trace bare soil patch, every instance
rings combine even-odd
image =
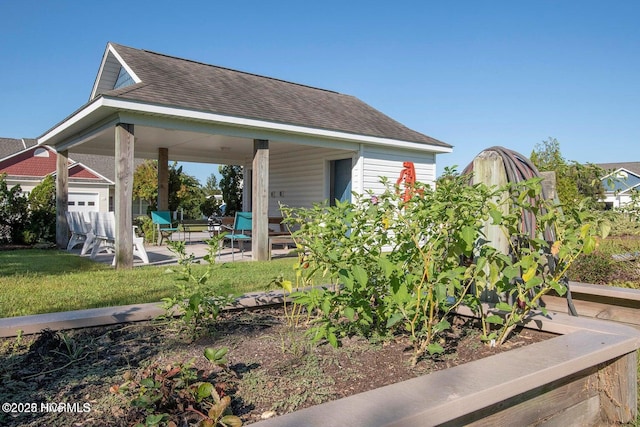
[[[370,342],[358,337],[345,338],[338,350],[326,345],[312,346],[304,336],[304,331],[287,327],[281,308],[265,308],[223,313],[210,335],[190,344],[174,323],[147,322],[100,327],[56,333],[48,331],[38,335],[0,341],[0,401],[21,404],[35,404],[36,413],[0,413],[0,426],[129,426],[144,421],[143,411],[131,405],[131,396],[113,392],[113,387],[122,384],[125,376],[136,376],[155,367],[167,367],[192,361],[200,379],[211,382],[221,394],[231,396],[233,412],[247,425],[269,414],[278,415],[422,375],[546,339],[553,335],[531,330],[521,330],[500,349],[483,346],[469,320],[456,319],[445,353],[436,358],[424,358],[415,368],[409,365],[410,345],[404,336]],[[213,366],[203,355],[205,347],[229,347],[227,369]],[[177,426],[196,425],[199,416],[177,405],[171,419]],[[61,403],[62,412],[52,412],[53,406]]]

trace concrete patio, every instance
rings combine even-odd
[[[173,239],[185,240],[187,254],[193,253],[197,260],[204,263],[203,258],[207,253],[208,248],[205,240],[210,238],[208,232],[193,232],[187,236],[175,234],[170,237]],[[149,265],[157,265],[155,266],[177,264],[177,258],[175,254],[171,252],[166,244],[160,245],[156,245],[149,243],[145,243],[145,247],[149,260]],[[227,242],[222,250],[219,259],[217,256],[216,261],[221,263],[230,262],[251,261],[251,242],[244,242],[245,248],[243,256],[236,242],[233,253]],[[293,255],[291,246],[287,249],[276,246],[272,252],[272,259]],[[111,265],[114,256],[114,253],[101,252],[96,256],[95,261]],[[142,266],[146,265],[138,258],[134,256],[134,267]],[[69,252],[80,255],[81,246],[78,246]],[[83,256],[88,258],[89,254]]]

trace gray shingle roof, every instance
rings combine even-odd
[[[428,144],[443,147],[451,147],[450,145],[410,129],[352,96],[253,74],[110,43],[125,62],[142,81],[137,84],[105,92],[101,95],[162,105],[215,113],[219,114],[302,126]]]
[[[34,139],[24,139],[6,138],[0,137],[0,160],[6,157],[21,151],[28,147],[35,145],[37,141]]]
[[[78,162],[100,174],[111,181],[115,183],[115,160],[113,156],[94,155],[90,154],[70,153],[69,158],[74,162]],[[27,147],[31,147],[38,142],[34,139],[24,139],[24,145],[22,139],[6,138],[0,137],[0,159],[7,157],[22,151]],[[135,165],[142,163],[142,160],[136,158]],[[74,181],[80,182],[84,179],[78,179]],[[37,179],[42,177],[33,177]]]
[[[604,169],[609,172],[618,169],[623,168],[639,176],[640,176],[640,162],[619,162],[615,163],[600,163],[596,165]]]

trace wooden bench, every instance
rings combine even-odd
[[[273,246],[276,245],[282,245],[287,251],[290,245],[294,246],[295,243],[289,231],[286,226],[282,223],[283,219],[282,217],[269,217],[269,255],[268,259],[270,260],[272,256]]]
[[[184,220],[179,223],[178,228],[178,233],[182,233],[185,241],[187,241],[186,237],[188,233],[188,241],[191,241],[191,232],[208,232],[212,235],[212,230],[209,230],[208,219],[194,219],[192,220]]]

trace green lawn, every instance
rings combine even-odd
[[[6,317],[139,303],[156,302],[175,293],[176,273],[167,273],[167,269],[177,266],[147,266],[126,270],[115,270],[111,267],[64,251],[46,250],[17,250],[13,251],[0,251],[0,317]],[[286,258],[263,262],[243,262],[218,264],[207,284],[223,293],[237,295],[248,292],[268,289],[272,279],[281,274],[293,281],[295,276],[293,270],[294,258]],[[206,265],[197,265],[197,269],[205,269]]]

